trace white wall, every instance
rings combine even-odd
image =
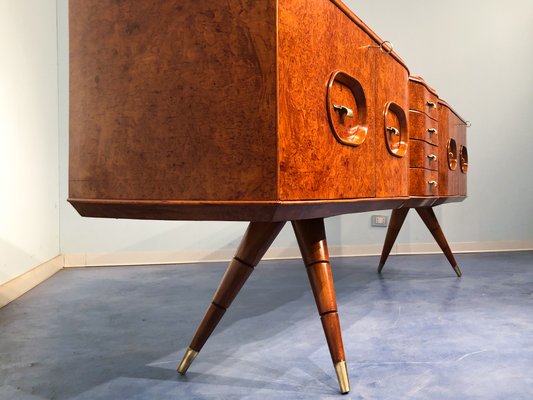
[[[0,0],[0,216],[0,285],[59,254],[58,107],[57,82],[57,54],[56,13],[55,0]]]
[[[468,131],[469,165],[469,198],[463,203],[448,205],[438,208],[449,242],[533,241],[533,179],[531,175],[531,151],[533,144],[531,121],[533,90],[533,48],[530,43],[533,36],[533,3],[529,0],[511,0],[504,2],[496,0],[480,1],[448,0],[440,2],[430,2],[422,0],[375,0],[370,1],[347,1],[348,5],[383,38],[391,41],[410,67],[412,75],[422,75],[462,116],[474,124]],[[431,241],[418,218],[409,218],[410,224],[400,236],[399,241]]]
[[[421,75],[473,125],[469,130],[469,199],[462,203],[447,205],[436,209],[448,238],[451,243],[478,242],[483,249],[483,243],[533,241],[533,189],[529,154],[533,146],[533,135],[530,131],[530,100],[533,96],[532,74],[533,52],[529,42],[533,36],[533,3],[528,0],[510,0],[504,3],[496,0],[480,1],[448,0],[444,2],[385,0],[362,1],[346,0],[347,4],[382,37],[394,43],[396,49],[410,67],[413,75]],[[61,249],[63,253],[142,252],[178,252],[195,254],[198,260],[209,259],[222,252],[233,252],[246,224],[231,222],[163,222],[82,219],[65,200],[67,196],[68,111],[68,81],[67,0],[58,0],[59,7],[60,113],[61,229]],[[386,230],[370,227],[369,213],[328,219],[327,224],[330,245],[341,246],[337,251],[356,243],[378,249],[383,241]],[[432,242],[432,238],[414,214],[409,218],[399,238],[400,242]],[[273,247],[280,249],[296,247],[290,228],[285,228]]]

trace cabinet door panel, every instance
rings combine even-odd
[[[374,159],[374,57],[375,49],[368,47],[375,42],[356,25],[332,2],[323,0],[279,0],[278,66],[279,83],[279,191],[281,200],[336,199],[371,197],[375,196]],[[362,125],[366,130],[365,138],[351,136],[356,125]],[[364,103],[348,88],[359,85],[364,96]],[[354,80],[340,78],[330,83],[330,78],[337,70]],[[327,96],[329,83],[333,98],[330,105]],[[361,112],[363,106],[366,112]]]
[[[408,81],[408,71],[391,56],[376,48],[375,54],[376,60],[376,155],[376,197],[396,197],[408,195],[408,155],[400,157],[395,156],[388,150],[387,143],[389,136],[397,133],[390,130],[390,119],[384,113],[390,103],[397,105],[402,111],[396,111],[396,116],[403,114],[407,124],[403,129],[408,130],[408,112],[409,108],[407,87]],[[406,132],[398,132],[400,137]],[[408,141],[408,134],[404,140]]]

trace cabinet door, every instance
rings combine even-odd
[[[376,50],[369,46],[375,44],[370,37],[329,0],[279,0],[278,64],[279,88],[278,118],[279,124],[279,194],[281,200],[332,199],[375,197],[374,123],[374,66]]]
[[[444,196],[455,196],[459,195],[459,180],[461,173],[459,163],[459,153],[460,147],[458,143],[458,134],[457,118],[450,109],[443,104],[439,102],[439,126],[440,142],[439,151],[440,155],[439,160],[439,195]]]
[[[459,164],[458,167],[458,195],[465,196],[467,195],[467,179],[469,164],[468,166],[468,162],[467,131],[466,133],[467,128],[466,124],[460,119],[456,117],[457,129],[458,159]]]
[[[407,88],[408,82],[408,71],[384,50],[375,49],[376,65],[376,147],[375,151],[376,157],[376,197],[391,197],[408,196],[408,171],[409,163],[407,151],[408,141],[408,92]]]

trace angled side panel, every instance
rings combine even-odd
[[[255,1],[245,7],[237,0],[158,0],[154,1],[70,0],[70,199],[184,200],[275,200],[277,196],[276,26],[276,1]]]

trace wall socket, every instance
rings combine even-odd
[[[371,226],[376,227],[387,227],[388,223],[388,219],[387,216],[377,215],[372,215],[371,218]]]

